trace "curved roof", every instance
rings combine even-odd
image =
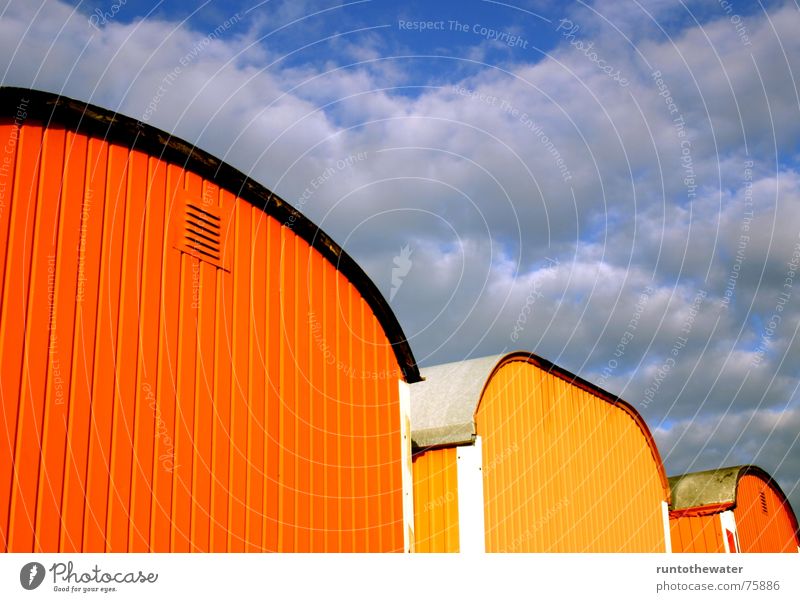
[[[423,381],[415,384],[411,387],[411,408],[412,442],[415,447],[423,448],[469,444],[475,441],[476,431],[474,416],[484,388],[495,368],[504,356],[500,354],[486,357],[464,361],[450,363],[422,369]]]
[[[759,467],[752,465],[738,466],[704,471],[675,476],[668,479],[672,495],[670,510],[687,514],[686,510],[693,510],[690,514],[700,515],[714,513],[734,508],[737,503],[737,494],[739,481],[746,475],[752,475],[761,479],[773,489],[789,508],[791,507],[785,495],[776,481],[765,471]]]
[[[0,87],[0,119],[13,119],[23,101],[25,118],[43,122],[49,125],[59,125],[86,135],[96,136],[109,142],[144,152],[181,166],[226,189],[283,223],[291,220],[293,231],[324,256],[353,284],[369,305],[381,324],[391,344],[406,381],[412,383],[420,381],[420,373],[408,342],[396,317],[378,288],[355,261],[321,229],[288,203],[235,168],[189,143],[147,124],[109,110],[47,92],[11,87]]]
[[[669,492],[666,475],[658,449],[648,427],[639,413],[629,404],[620,398],[531,352],[518,351],[510,353],[441,365],[422,369],[423,381],[410,386],[411,401],[412,444],[417,449],[473,444],[477,434],[475,418],[486,387],[496,372],[509,362],[520,361],[530,363],[550,374],[586,391],[626,412],[636,423],[646,440],[658,467],[665,492]]]

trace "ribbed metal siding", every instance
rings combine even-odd
[[[797,539],[794,527],[789,514],[791,510],[785,506],[782,499],[766,482],[754,475],[745,475],[739,481],[737,489],[737,504],[734,512],[740,545],[742,552],[773,553],[796,553],[800,544]],[[766,505],[765,513],[761,498],[762,491]]]
[[[513,361],[500,367],[488,384],[477,413],[477,430],[483,441],[483,457],[486,539],[487,551],[528,552],[664,552],[665,540],[661,503],[666,497],[659,463],[644,433],[628,412],[527,362]]]
[[[459,551],[459,534],[457,448],[443,448],[414,455],[413,466],[415,551],[425,553],[446,553]]]
[[[672,551],[676,553],[725,553],[722,529],[719,514],[709,514],[702,516],[682,516],[678,518],[670,518],[670,524]]]
[[[285,225],[199,176],[140,152],[62,129],[28,124],[0,126],[0,274],[2,278],[0,350],[3,425],[0,440],[0,543],[7,551],[402,551],[403,537],[398,391],[399,367],[386,336],[367,303],[335,267]],[[188,194],[232,214],[222,237],[230,272],[176,250],[169,237],[181,195]]]

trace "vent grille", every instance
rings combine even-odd
[[[760,502],[762,511],[764,514],[768,514],[768,509],[766,495],[765,493],[762,489],[759,494]]]
[[[174,222],[175,226],[174,246],[181,251],[225,270],[229,270],[225,257],[223,246],[223,239],[227,226],[227,214],[219,206],[185,194],[179,204],[179,214]]]
[[[185,213],[185,219],[184,236],[186,245],[201,255],[205,256],[214,261],[221,261],[221,221],[220,216],[205,210],[192,203],[187,203]]]

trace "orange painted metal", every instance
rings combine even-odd
[[[800,546],[797,530],[797,522],[791,509],[783,496],[778,494],[767,482],[753,474],[746,474],[739,480],[736,505],[734,512],[741,552],[786,553],[797,553]]]
[[[797,520],[789,503],[768,475],[758,468],[749,467],[737,476],[734,501],[670,511],[670,522],[673,552],[721,553],[725,551],[723,539],[732,537],[732,533],[723,534],[720,519],[721,512],[732,511],[735,524],[739,552],[786,553],[796,553],[800,547]]]
[[[0,348],[2,415],[0,434],[0,549],[13,552],[102,551],[403,551],[403,531],[398,380],[403,377],[395,351],[372,306],[335,264],[286,224],[214,181],[170,160],[70,127],[27,120],[22,124],[0,124]],[[173,242],[187,199],[222,215],[220,265],[180,251]]]
[[[725,553],[723,538],[723,534],[719,514],[685,514],[676,518],[671,512],[670,517],[671,543],[673,552],[678,553],[698,552],[703,553]]]
[[[486,542],[487,552],[662,552],[666,549],[662,505],[669,498],[661,458],[643,421],[630,406],[537,359],[520,354],[501,361],[486,385],[476,413],[477,433],[482,437]]]
[[[429,450],[416,455],[413,459],[415,551],[420,553],[446,553],[459,551],[458,477],[457,470],[457,447]]]

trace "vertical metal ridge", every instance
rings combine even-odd
[[[231,410],[231,435],[230,444],[231,452],[230,485],[229,494],[231,501],[229,508],[229,552],[241,552],[245,550],[246,538],[246,491],[247,466],[246,459],[248,404],[247,394],[249,365],[248,350],[250,331],[249,327],[251,252],[250,228],[251,216],[249,208],[236,200],[236,225],[234,283],[232,387]]]
[[[155,438],[155,451],[153,455],[153,485],[151,507],[150,550],[156,552],[168,552],[171,548],[171,522],[173,487],[172,472],[176,466],[175,444],[176,426],[178,333],[179,300],[175,293],[175,282],[181,283],[181,260],[179,255],[171,252],[166,234],[161,242],[160,260],[161,264],[160,287],[162,291],[171,290],[172,294],[160,295],[159,312],[159,339],[156,391],[157,432],[161,435]],[[167,163],[164,203],[164,233],[168,232],[176,210],[177,198],[182,188],[183,176],[180,168]]]
[[[362,301],[360,297],[356,297],[348,286],[348,293],[353,305],[354,319],[350,321],[352,337],[352,360],[349,364],[350,378],[353,385],[353,394],[351,400],[351,410],[353,422],[354,508],[354,522],[355,549],[361,551],[369,551],[369,536],[368,532],[369,522],[367,498],[368,492],[368,471],[366,467],[368,462],[365,451],[365,428],[366,412],[362,374],[365,368],[363,355],[364,347],[364,327]]]
[[[88,417],[89,421],[85,500],[83,522],[83,552],[104,552],[106,548],[105,528],[108,503],[108,471],[97,465],[101,461],[108,469],[108,463],[102,449],[104,437],[97,432],[107,421],[98,419],[97,414],[107,409],[103,406],[112,402],[115,380],[113,375],[115,371],[113,351],[107,351],[104,346],[104,325],[115,331],[107,336],[117,339],[108,301],[104,302],[104,293],[113,295],[113,291],[119,289],[107,283],[120,268],[108,267],[114,261],[113,253],[115,218],[118,209],[119,187],[113,187],[116,182],[112,173],[112,165],[115,175],[119,170],[117,156],[122,149],[109,144],[103,175],[105,195],[103,210],[102,231],[100,238],[100,258],[98,271],[96,324],[94,330],[94,356]],[[109,388],[101,379],[107,380],[109,371],[112,375],[111,400],[99,390]],[[102,522],[100,526],[95,511],[102,511]],[[97,460],[97,454],[101,454],[101,459]],[[101,482],[105,478],[106,486]],[[96,450],[99,445],[102,451]],[[100,503],[101,496],[105,499]],[[119,302],[116,306],[119,312]]]
[[[69,444],[67,451],[63,512],[66,517],[63,521],[60,550],[79,552],[84,549],[86,483],[88,478],[88,451],[91,434],[91,404],[95,362],[94,354],[97,326],[96,318],[99,298],[100,251],[102,247],[104,220],[87,220],[81,228],[82,239],[79,248],[78,290],[76,294],[76,307],[75,338],[73,348],[73,362],[75,366],[70,383],[70,411],[67,428]],[[108,145],[102,141],[89,139],[87,145],[87,155],[83,194],[81,200],[82,219],[95,203],[100,206],[94,211],[104,215],[106,199],[106,174],[108,158]],[[81,260],[86,284],[81,288]],[[84,321],[84,308],[91,319]]]
[[[153,466],[157,448],[156,440],[161,429],[160,416],[157,412],[156,383],[153,374],[157,376],[160,332],[160,313],[162,253],[162,241],[164,237],[164,219],[166,199],[166,165],[157,159],[148,157],[146,164],[146,180],[143,221],[142,262],[138,302],[140,311],[137,332],[138,341],[136,363],[131,487],[129,500],[130,518],[128,534],[128,550],[132,552],[146,552],[151,550],[150,540],[151,510],[153,494]],[[150,361],[151,372],[146,371]]]
[[[266,273],[267,236],[263,213],[251,207],[251,242],[252,256],[250,273],[250,331],[249,354],[248,455],[247,519],[246,523],[247,551],[263,551],[262,535],[263,531],[263,521],[261,515],[263,505],[264,447],[266,390],[265,381],[265,346],[267,341],[266,326],[266,295],[264,284]]]
[[[191,253],[181,253],[181,274],[179,296],[180,300],[177,367],[178,389],[176,408],[175,451],[175,466],[173,471],[172,532],[172,551],[185,553],[194,551],[192,539],[192,497],[196,443],[193,436],[198,393],[196,387],[199,357],[198,330],[200,326],[199,303],[202,298],[201,283],[203,261]],[[180,214],[178,220],[185,219],[185,203],[187,198],[201,197],[202,191],[202,181],[200,176],[182,169],[183,186],[179,186],[178,207]]]
[[[403,465],[404,459],[395,442],[401,442],[406,425],[401,424],[399,384],[403,378],[393,368],[391,345],[387,342],[382,351],[382,363],[386,367],[388,375],[380,389],[385,401],[384,431],[394,444],[386,445],[386,460],[388,467],[388,481],[386,485],[389,496],[387,507],[388,516],[386,521],[389,535],[387,549],[396,552],[405,552],[406,523],[414,518],[405,516],[406,508],[404,481],[407,482],[409,467]],[[413,459],[411,455],[411,445],[409,440],[406,447],[408,455],[405,459],[412,462],[411,469],[412,495],[416,494],[413,485]],[[412,497],[412,509],[414,501]]]
[[[348,502],[348,510],[349,518],[346,551],[357,551],[357,533],[358,521],[356,499],[357,492],[355,481],[357,477],[355,466],[355,438],[357,432],[355,426],[355,386],[352,378],[346,378],[347,384],[347,392],[345,396],[347,411],[346,417],[347,429],[346,434],[348,447],[346,470],[348,474],[348,486],[344,494]],[[340,279],[341,287],[344,292],[347,309],[345,323],[348,327],[348,331],[352,334],[352,325],[354,321],[353,298],[347,284]],[[352,367],[354,363],[354,337],[349,335],[346,339],[346,353],[345,368]]]
[[[381,374],[387,369],[379,359],[378,351],[380,338],[375,322],[370,320],[370,334],[371,348],[369,369],[377,375],[371,382],[371,391],[368,391],[367,396],[373,398],[373,427],[370,431],[376,434],[374,438],[375,449],[373,453],[373,468],[374,496],[378,499],[382,499],[385,495],[381,476],[391,465],[384,456],[386,449],[385,442],[386,432],[383,418],[384,418],[388,402],[380,393]],[[377,551],[386,550],[387,546],[384,542],[387,529],[386,506],[378,504],[376,508],[377,517],[374,522],[376,527]]]
[[[214,356],[216,330],[215,325],[217,281],[221,271],[207,262],[200,262],[196,339],[197,355],[195,374],[195,405],[192,438],[193,444],[190,533],[190,547],[191,551],[210,552],[211,513],[210,509],[211,483],[213,413],[213,387],[215,367]],[[216,187],[198,177],[189,179],[190,191],[200,196],[204,208],[212,208],[216,210],[218,193]],[[220,254],[222,257],[222,248],[220,243]]]
[[[97,327],[95,333],[94,364],[90,418],[88,461],[84,523],[84,550],[94,552],[107,551],[107,519],[110,478],[111,420],[116,383],[116,340],[119,317],[119,281],[122,257],[122,246],[119,242],[124,224],[124,205],[122,209],[123,217],[119,219],[120,201],[126,179],[128,150],[110,144],[106,173],[106,202],[104,208],[98,299]],[[87,521],[86,512],[91,515]]]
[[[326,515],[326,552],[337,552],[342,550],[341,519],[342,506],[341,491],[341,431],[339,423],[340,400],[338,371],[336,365],[340,358],[337,326],[338,322],[337,286],[336,271],[328,261],[322,261],[322,278],[324,289],[327,294],[323,295],[323,312],[321,320],[321,329],[323,340],[330,358],[326,363],[324,382],[325,386],[325,417],[324,426],[326,435],[331,443],[326,446],[325,461],[329,468],[326,472],[325,494],[328,505]]]
[[[228,513],[230,493],[230,443],[232,436],[230,429],[232,401],[231,391],[233,351],[231,347],[233,328],[233,274],[218,273],[217,284],[217,302],[215,307],[214,396],[214,419],[211,436],[212,440],[212,475],[210,507],[211,508],[209,546],[212,553],[228,551],[229,514]],[[232,210],[223,239],[223,251],[229,258],[236,255],[229,250],[235,245],[235,196],[221,188],[218,192],[218,201],[221,206],[228,204]]]
[[[267,267],[264,276],[265,299],[264,316],[265,331],[264,350],[264,424],[263,467],[261,499],[261,532],[262,550],[266,552],[276,551],[276,543],[271,528],[273,524],[270,518],[270,498],[272,487],[273,473],[271,469],[272,456],[270,452],[272,448],[272,439],[270,427],[272,413],[275,407],[274,400],[274,389],[275,385],[272,380],[275,373],[272,369],[272,364],[276,353],[274,337],[275,333],[275,324],[270,315],[276,310],[272,306],[273,287],[275,286],[273,265],[276,265],[275,258],[275,242],[274,220],[265,219],[264,224],[266,244],[265,253],[265,263]]]
[[[59,189],[57,207],[58,230],[55,245],[55,272],[53,276],[52,297],[48,282],[48,300],[50,304],[48,352],[44,398],[43,438],[41,448],[41,459],[36,505],[36,523],[34,528],[38,550],[58,550],[60,534],[60,516],[66,444],[66,413],[69,403],[68,394],[64,400],[61,360],[65,360],[67,382],[71,366],[71,355],[62,353],[65,346],[72,347],[72,326],[74,322],[74,289],[69,288],[76,284],[74,265],[77,251],[75,241],[70,238],[75,234],[74,219],[78,212],[72,211],[70,194],[75,176],[67,168],[67,164],[74,165],[74,152],[76,137],[72,132],[66,132],[61,164],[59,168]],[[77,178],[82,178],[81,160],[86,158],[78,156]],[[41,485],[44,480],[47,491]]]
[[[36,529],[41,467],[44,459],[41,453],[46,409],[44,401],[51,341],[49,334],[52,318],[56,280],[56,248],[59,223],[58,202],[49,202],[51,198],[59,199],[65,140],[65,131],[60,130],[45,130],[40,149],[40,162],[31,247],[31,261],[27,291],[28,295],[23,352],[22,386],[20,390],[18,424],[24,436],[17,436],[16,456],[24,462],[25,469],[17,472],[17,485],[12,498],[12,515],[15,511],[17,503],[21,504],[26,519],[22,525],[17,526],[31,542],[31,547],[38,552],[41,548]],[[30,420],[26,422],[26,401],[29,400]],[[44,347],[47,353],[35,353]],[[47,320],[41,320],[42,315],[48,316]]]
[[[240,284],[242,271],[239,248],[241,231],[240,207],[237,202],[232,215],[232,225],[234,232],[232,244],[234,248],[233,259],[233,274],[234,284],[232,294],[233,309],[231,318],[232,330],[231,340],[232,344],[231,353],[231,383],[228,448],[229,448],[228,462],[227,507],[228,526],[226,540],[226,552],[234,552],[232,518],[234,507],[234,489],[233,485],[236,480],[234,474],[235,451],[234,446],[234,431],[236,415],[235,410],[238,398],[239,378],[237,371],[237,365],[238,347],[234,341],[238,333],[238,323],[242,318],[238,310],[242,292]]]
[[[133,445],[133,428],[135,423],[136,363],[138,343],[138,325],[140,318],[138,301],[141,284],[142,236],[145,200],[144,186],[147,176],[147,157],[137,151],[130,151],[127,158],[127,165],[119,303],[119,315],[116,337],[115,388],[112,404],[112,412],[107,525],[108,551],[128,551],[128,526],[130,519],[130,492],[132,477]],[[128,318],[128,314],[133,314],[134,319]]]
[[[310,442],[308,458],[311,513],[309,525],[311,550],[325,550],[325,523],[326,517],[325,478],[328,468],[325,463],[324,452],[326,442],[325,423],[324,374],[325,358],[319,345],[323,292],[321,286],[323,277],[321,260],[322,256],[309,245],[308,250],[308,269],[306,278],[309,302],[306,314],[301,318],[306,326],[306,343],[309,358],[307,379],[310,391],[308,417],[310,432]]]
[[[17,478],[20,400],[23,383],[23,362],[26,316],[28,304],[28,291],[25,278],[30,269],[30,254],[28,250],[28,230],[33,228],[36,204],[30,197],[37,197],[39,181],[38,172],[43,132],[40,128],[22,128],[17,143],[19,148],[15,165],[15,182],[23,181],[21,186],[15,186],[12,193],[12,204],[9,217],[9,234],[3,290],[3,311],[0,323],[0,368],[2,372],[0,386],[4,392],[3,404],[6,429],[13,424],[13,434],[8,432],[8,462],[3,467],[3,494],[0,498],[3,508],[4,550],[11,552],[17,551],[13,542],[15,528],[12,510]],[[17,297],[18,307],[11,295],[13,274],[18,275],[22,285],[18,290],[16,284],[12,290],[23,293]],[[29,144],[35,147],[35,157],[24,161],[18,159],[32,153],[28,151]],[[27,189],[27,202],[20,202],[20,189]],[[19,269],[14,263],[19,254]],[[10,415],[5,413],[8,407],[13,409]]]
[[[0,315],[2,315],[5,299],[4,285],[9,252],[9,238],[11,234],[11,214],[15,204],[13,200],[18,193],[19,188],[18,179],[19,162],[17,159],[22,132],[22,128],[16,123],[10,124],[0,124],[0,148],[2,152],[3,161],[0,167],[0,179],[3,194],[0,198],[0,246],[2,250],[0,257],[0,287],[4,287],[0,291]],[[0,532],[0,547],[5,548],[5,525]],[[12,148],[10,154],[5,151],[11,144]],[[0,516],[0,525],[5,524]]]
[[[313,492],[310,487],[311,467],[309,452],[311,442],[313,438],[313,426],[310,421],[311,401],[311,386],[308,375],[310,364],[308,340],[308,313],[310,309],[310,292],[308,281],[310,274],[310,247],[298,237],[294,237],[295,255],[295,283],[296,289],[294,329],[294,344],[295,348],[294,371],[296,378],[296,391],[294,407],[295,433],[294,459],[296,470],[296,511],[295,515],[296,551],[303,553],[311,552],[312,534],[310,528],[313,510],[312,499]]]
[[[169,552],[183,552],[178,545],[176,531],[180,528],[178,524],[178,470],[181,460],[180,434],[183,424],[183,372],[182,367],[185,353],[184,348],[186,319],[184,298],[186,286],[187,265],[192,259],[182,254],[179,258],[179,270],[177,296],[178,301],[177,318],[177,337],[176,368],[174,373],[176,396],[174,419],[174,466],[169,478],[171,485],[171,496],[169,514]]]
[[[268,403],[267,414],[269,435],[267,439],[268,457],[267,493],[268,513],[266,518],[267,540],[270,544],[269,551],[278,551],[280,488],[280,479],[282,468],[280,454],[280,448],[282,444],[280,421],[283,393],[281,386],[282,320],[281,304],[282,226],[275,219],[268,219],[269,244],[268,273],[269,280],[267,309],[270,355],[268,369]]]
[[[277,326],[280,330],[279,363],[279,400],[278,456],[278,475],[282,475],[285,471],[285,450],[284,446],[285,436],[285,397],[287,393],[286,380],[286,358],[285,325],[283,319],[285,311],[286,297],[286,227],[282,226],[280,231],[279,272],[280,307],[280,322]],[[283,479],[278,476],[278,528],[277,551],[282,553],[285,549],[285,528],[284,524],[286,503]]]
[[[346,401],[343,397],[344,386],[342,382],[341,371],[338,364],[334,370],[336,385],[335,389],[336,395],[335,399],[336,417],[337,495],[337,530],[338,534],[337,551],[342,552],[347,551],[346,538],[344,533],[345,527],[345,512],[350,509],[345,500],[345,474],[347,469],[344,464],[345,454],[343,442],[343,428],[342,409]],[[342,277],[336,272],[332,272],[332,287],[334,291],[333,299],[336,301],[330,305],[333,316],[333,329],[335,333],[335,361],[341,363],[345,350],[342,340],[342,322],[341,317],[344,311],[340,281]]]
[[[331,384],[329,354],[332,354],[329,341],[328,302],[329,279],[326,261],[320,256],[319,267],[319,276],[320,280],[318,308],[319,312],[316,316],[319,338],[314,342],[319,348],[322,357],[321,372],[321,385],[322,421],[321,426],[325,441],[330,442],[333,435],[330,421],[331,407]],[[324,500],[322,521],[323,535],[323,541],[322,552],[334,552],[337,548],[333,541],[335,534],[332,529],[337,523],[335,514],[331,515],[331,509],[335,510],[331,493],[332,454],[331,449],[332,445],[328,442],[321,450],[322,459],[325,469],[323,473],[322,494]]]
[[[110,391],[96,407],[102,407],[108,420],[100,420],[98,428],[103,428],[102,437],[98,436],[103,463],[106,470],[102,477],[102,488],[105,500],[103,505],[100,493],[96,501],[102,512],[103,525],[98,522],[98,542],[102,537],[105,553],[113,550],[112,520],[114,508],[112,500],[115,479],[114,474],[114,460],[115,450],[119,444],[115,431],[117,419],[120,391],[120,371],[126,368],[121,358],[122,353],[120,331],[123,327],[123,319],[125,310],[123,292],[125,278],[124,263],[128,248],[126,230],[128,224],[130,207],[128,202],[130,170],[130,149],[111,145],[110,150],[110,158],[116,155],[115,163],[119,163],[119,170],[113,172],[109,169],[108,174],[109,178],[114,177],[117,185],[113,192],[114,204],[112,223],[113,232],[109,240],[110,257],[107,283],[110,299],[108,315],[109,327],[107,343],[110,352],[106,359],[110,361],[109,371],[100,375],[109,380],[103,386]]]
[[[246,447],[245,499],[244,552],[256,551],[250,538],[252,506],[252,496],[251,492],[254,468],[251,461],[253,444],[254,398],[254,379],[255,375],[254,354],[254,339],[257,335],[255,319],[255,285],[254,280],[255,264],[257,255],[256,244],[254,208],[246,208],[250,213],[250,230],[249,235],[251,254],[248,273],[248,307],[247,320],[248,326],[247,359],[248,364],[247,379],[247,424]]]
[[[300,288],[299,259],[300,255],[298,251],[299,241],[297,237],[293,235],[291,241],[292,251],[292,277],[293,295],[291,307],[292,311],[292,318],[288,321],[291,326],[292,334],[291,347],[292,351],[293,379],[294,384],[291,410],[293,433],[290,449],[293,478],[292,487],[293,513],[292,517],[293,543],[292,551],[296,552],[300,551],[300,532],[298,528],[300,505],[299,482],[299,432],[300,426],[297,412],[298,400],[300,393],[300,377],[298,368],[299,336],[298,311],[299,299],[302,294]]]
[[[65,295],[68,308],[67,313],[71,315],[68,324],[68,350],[66,354],[65,385],[66,406],[63,417],[63,437],[61,453],[61,468],[57,506],[56,518],[58,522],[55,545],[50,550],[63,551],[63,537],[66,525],[63,517],[66,513],[66,489],[68,470],[70,422],[74,403],[72,382],[76,356],[75,345],[77,340],[78,308],[77,292],[79,283],[79,267],[82,229],[79,225],[83,220],[84,191],[86,187],[86,179],[89,145],[85,136],[69,132],[68,139],[72,142],[69,146],[69,165],[65,163],[64,178],[66,182],[67,198],[62,203],[62,209],[68,215],[73,212],[72,218],[78,217],[78,227],[74,234],[78,239],[78,245],[70,244],[60,241],[59,256],[69,252],[74,270],[74,277],[66,276],[67,281],[73,285]],[[77,206],[73,211],[72,204]]]

